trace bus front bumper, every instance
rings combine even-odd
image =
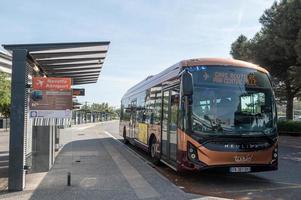
[[[189,162],[189,165],[179,165],[178,168],[179,171],[202,171],[206,170],[223,172],[228,173],[245,173],[256,172],[271,171],[278,170],[278,162],[275,162],[271,164],[248,164],[240,165],[236,164],[216,165],[206,165],[203,163],[194,163]]]

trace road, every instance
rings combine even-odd
[[[12,200],[19,199],[42,200],[51,200],[56,199],[63,200],[76,199],[80,200],[91,199],[120,199],[141,200],[139,199],[156,200],[162,199],[171,200],[209,199],[200,195],[185,193],[161,175],[127,147],[119,141],[113,138],[108,132],[103,129],[104,124],[108,126],[115,125],[117,122],[102,122],[104,123],[85,124],[64,129],[60,131],[64,145],[58,154],[55,162],[53,166],[48,172],[27,174],[26,179],[26,186],[24,190],[20,192],[2,193],[0,199]],[[67,174],[70,174],[70,185],[67,184]]]
[[[163,165],[155,168],[163,175],[166,177],[176,185],[187,192],[204,195],[224,197],[224,198],[243,199],[301,199],[301,137],[282,137],[281,135],[279,146],[279,170],[277,171],[243,174],[229,174],[206,171],[197,173],[190,173],[178,174],[171,169]],[[102,128],[117,138],[121,139],[118,133],[118,122],[103,124]],[[129,148],[136,150],[134,151],[146,158],[149,158],[145,153],[128,145]]]
[[[148,161],[149,157],[146,153],[130,145],[119,145],[118,150],[123,155],[125,150],[129,150],[140,156],[139,157],[146,163],[157,170],[162,175],[166,177],[171,182],[187,193],[198,194],[205,196],[215,196],[224,198],[239,199],[293,199],[301,199],[301,137],[280,137],[279,150],[279,171],[244,174],[231,174],[219,173],[211,171],[207,171],[196,173],[185,173],[179,174],[163,164],[159,166],[154,166]],[[65,130],[63,136],[67,144],[73,141],[85,139],[88,137],[99,137],[105,133],[122,141],[122,139],[119,135],[118,130],[118,121],[115,121],[98,124],[87,124],[74,127]],[[1,139],[0,152],[2,156],[1,167],[0,169],[4,170],[0,178],[5,179],[3,175],[7,173],[7,154],[8,134],[2,134]],[[44,182],[54,182],[59,178],[46,178]],[[89,152],[94,152],[96,147],[100,147],[88,145],[90,149]],[[33,197],[45,189],[42,187],[41,190],[36,191]],[[104,149],[98,149],[99,152],[111,152]],[[140,170],[141,175],[148,172]],[[57,168],[54,167],[48,176]],[[62,184],[65,184],[65,180],[62,180]],[[157,186],[151,184],[152,188]],[[40,186],[47,186],[45,183]],[[57,169],[62,169],[58,165]],[[83,171],[79,167],[78,170]],[[78,146],[83,148],[83,145]],[[160,190],[160,187],[155,190]],[[14,199],[16,195],[11,198]]]

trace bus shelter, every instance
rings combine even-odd
[[[52,139],[54,134],[57,130],[57,126],[68,122],[68,119],[40,119],[31,124],[28,114],[29,106],[28,100],[32,85],[31,81],[33,77],[56,77],[71,78],[73,85],[91,84],[96,83],[100,74],[108,49],[110,42],[104,41],[102,42],[61,43],[35,44],[16,44],[4,45],[2,46],[12,54],[11,101],[11,124],[10,133],[9,156],[9,166],[8,189],[11,191],[21,191],[25,186],[25,172],[31,165],[35,165],[39,167],[39,159],[45,159],[44,155],[37,159],[33,159],[32,154],[33,146],[40,146],[46,153],[46,169],[50,169],[54,161],[53,151],[55,145]],[[32,137],[35,132],[42,132],[46,135],[41,134],[42,137]]]

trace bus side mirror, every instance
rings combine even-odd
[[[191,108],[192,106],[193,85],[193,81],[192,74],[189,72],[185,70],[182,74],[181,79],[181,90],[180,88],[182,98],[183,100],[183,104],[184,118],[182,119],[187,119],[183,121],[183,126],[184,130],[188,131],[189,133],[192,129],[192,118],[191,120],[192,112]]]
[[[182,74],[181,79],[181,88],[182,96],[189,96],[193,95],[193,83],[192,74],[190,72],[186,71],[185,70]]]

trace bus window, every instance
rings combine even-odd
[[[241,97],[241,112],[244,113],[254,114],[258,114],[262,112],[261,109],[262,106],[265,105],[265,94],[263,93],[253,93],[248,95],[242,96]]]

